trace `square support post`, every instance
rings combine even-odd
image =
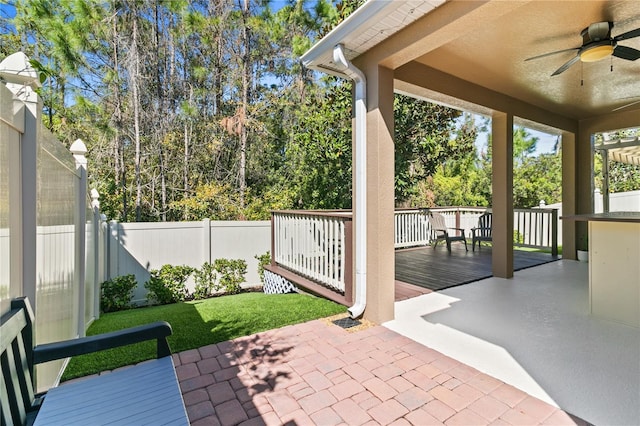
[[[513,278],[513,223],[514,219],[513,204],[513,115],[509,113],[495,112],[492,118],[492,208],[493,218],[492,225],[493,231],[492,272],[495,277],[506,278]]]
[[[367,258],[366,266],[367,304],[364,317],[377,324],[394,319],[395,266],[394,261],[394,162],[395,149],[393,137],[394,131],[394,112],[393,70],[376,65],[362,68],[367,77],[367,124],[366,187],[367,196],[366,211],[366,236]],[[354,211],[359,207],[354,204]],[[354,231],[354,242],[357,240]]]
[[[576,145],[576,134],[568,132],[563,132],[562,137],[562,216],[571,216],[577,214],[576,198],[576,192],[577,188],[576,183],[576,170],[577,166]],[[576,260],[576,221],[564,221],[562,228],[563,259],[569,259]]]

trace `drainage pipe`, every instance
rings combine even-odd
[[[355,296],[354,305],[347,309],[352,319],[362,316],[366,306],[366,274],[367,250],[366,227],[367,217],[366,178],[366,86],[366,79],[364,73],[353,65],[344,55],[344,47],[341,43],[333,48],[333,58],[335,63],[344,67],[343,72],[354,82],[355,88],[355,156],[354,160],[355,178],[355,225]]]

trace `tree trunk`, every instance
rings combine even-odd
[[[249,0],[243,0],[243,8],[242,12],[243,16],[242,41],[243,46],[242,67],[242,101],[241,114],[239,122],[240,128],[240,157],[239,180],[239,198],[241,211],[244,212],[245,206],[246,180],[246,161],[247,141],[248,137],[246,123],[248,108],[250,84],[250,37],[248,24],[249,10]]]
[[[140,113],[139,109],[140,105],[139,92],[138,88],[139,66],[140,59],[138,53],[137,45],[138,41],[137,28],[137,17],[134,16],[133,22],[131,60],[130,80],[132,93],[132,100],[134,111],[134,144],[135,148],[134,169],[136,189],[135,212],[136,222],[141,220],[142,189],[141,174],[141,151],[140,128]]]

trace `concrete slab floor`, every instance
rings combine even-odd
[[[569,260],[563,260],[516,272],[513,279],[492,278],[398,302],[395,306],[395,320],[382,324],[388,328],[492,376],[594,424],[640,425],[640,329],[598,319],[589,314],[588,264]]]

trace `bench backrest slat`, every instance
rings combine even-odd
[[[2,317],[0,328],[0,363],[2,367],[0,390],[2,394],[2,425],[26,424],[27,413],[34,402],[32,357],[33,347],[33,334],[31,310],[20,303],[12,304],[12,310]]]

